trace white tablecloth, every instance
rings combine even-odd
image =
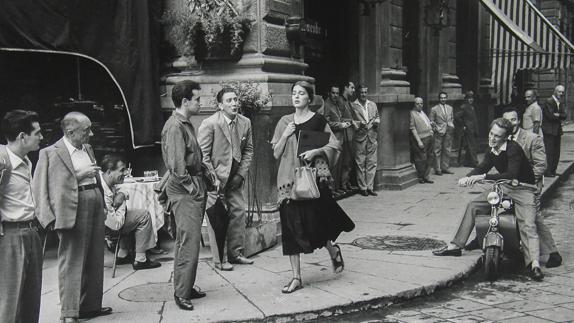
[[[126,183],[120,184],[118,188],[120,192],[125,192],[128,194],[129,198],[126,203],[128,211],[134,209],[143,209],[148,211],[151,215],[152,226],[154,230],[155,239],[157,242],[157,232],[164,224],[164,212],[162,207],[158,200],[157,195],[153,189],[153,187],[156,182],[135,182],[133,183]]]

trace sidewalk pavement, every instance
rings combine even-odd
[[[337,242],[341,247],[346,266],[344,273],[333,274],[328,253],[323,249],[302,257],[302,277],[305,288],[290,294],[281,294],[282,287],[289,282],[291,275],[288,257],[283,256],[280,245],[253,257],[255,265],[236,265],[232,272],[216,271],[211,263],[209,248],[203,248],[198,270],[197,286],[207,293],[207,297],[194,301],[195,311],[180,311],[173,301],[172,271],[173,267],[173,253],[160,257],[162,268],[135,272],[129,265],[119,266],[115,278],[111,278],[112,254],[106,252],[103,306],[111,306],[115,310],[112,315],[93,319],[89,322],[118,322],[159,323],[242,321],[255,321],[259,320],[280,322],[311,319],[373,308],[379,308],[397,301],[431,293],[437,288],[445,287],[469,274],[476,265],[481,255],[481,251],[463,252],[462,257],[435,257],[430,250],[410,251],[393,251],[362,248],[351,243],[360,238],[375,247],[383,245],[407,246],[409,237],[437,239],[446,242],[450,241],[467,203],[481,192],[480,188],[459,188],[456,181],[468,172],[469,168],[452,168],[454,175],[433,176],[434,184],[419,184],[402,191],[381,191],[377,197],[352,196],[339,202],[356,223],[355,231],[341,234]],[[59,312],[57,269],[55,250],[49,250],[44,263],[44,277],[41,316],[41,322],[51,323],[58,322]],[[558,173],[562,174],[571,170],[574,160],[574,123],[566,127],[562,142],[562,153]],[[548,191],[560,177],[546,179],[544,191]],[[382,236],[399,236],[394,238],[375,238]]]

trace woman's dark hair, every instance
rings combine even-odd
[[[6,113],[1,123],[1,130],[5,137],[9,141],[14,141],[20,132],[27,133],[29,136],[34,128],[33,125],[34,122],[39,122],[39,116],[36,112],[24,110],[16,109],[18,110],[13,110]]]
[[[314,89],[312,84],[307,81],[297,81],[292,85],[291,90],[297,85],[303,87],[306,91],[309,97],[310,101],[310,103],[313,102],[314,96]]]
[[[193,90],[201,90],[200,85],[196,82],[189,80],[184,80],[176,83],[172,89],[172,100],[175,107],[177,108],[181,107],[181,104],[184,97],[188,100],[191,100],[193,96]]]

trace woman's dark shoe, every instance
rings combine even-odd
[[[530,267],[528,274],[530,278],[531,278],[536,281],[542,281],[544,277],[544,275],[541,270],[540,267]]]
[[[333,272],[335,273],[339,273],[343,271],[344,269],[344,262],[341,251],[340,247],[337,245],[332,246],[335,248],[337,248],[337,252],[335,256],[336,257],[331,258],[333,268]]]
[[[453,256],[457,257],[461,256],[462,253],[460,248],[452,249],[448,249],[448,246],[446,246],[440,249],[436,250],[435,249],[432,253],[436,256]]]
[[[294,278],[288,283],[290,284],[285,285],[282,290],[282,293],[287,294],[293,293],[294,292],[298,290],[303,288],[302,281],[300,278]]]
[[[550,252],[549,258],[546,264],[546,268],[551,268],[560,266],[562,263],[562,259],[561,255],[557,252],[552,252],[551,254]]]
[[[174,294],[174,299],[177,306],[181,309],[190,311],[194,309],[194,307],[191,301],[192,300],[182,298],[175,295]]]

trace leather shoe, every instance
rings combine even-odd
[[[201,291],[196,290],[198,289],[193,288],[191,294],[190,299],[195,299],[202,298],[206,296],[206,293]]]
[[[143,262],[135,261],[132,266],[134,270],[143,270],[157,268],[161,266],[161,263],[154,261],[153,261],[148,258],[147,258],[145,262]]]
[[[61,319],[61,323],[79,323],[79,322],[77,318],[70,318],[66,317],[68,318],[63,318]]]
[[[424,179],[424,182],[429,184],[433,184],[435,182],[429,179]]]
[[[423,184],[427,182],[423,179],[419,179],[418,182],[421,184]]]
[[[465,245],[464,249],[468,251],[479,249],[480,249],[480,246],[477,239],[476,238],[474,239],[466,245]]]
[[[368,189],[367,191],[368,195],[374,196],[378,196],[378,194],[372,190]]]
[[[174,299],[177,306],[181,309],[190,311],[194,309],[194,307],[191,301],[192,300],[182,298],[175,295],[174,294]]]
[[[562,259],[561,255],[557,252],[552,252],[549,256],[548,260],[546,264],[546,268],[551,268],[560,266],[562,263]]]
[[[363,196],[368,196],[369,195],[367,191],[365,190],[360,190],[359,193]]]
[[[215,263],[214,266],[217,269],[223,271],[231,271],[233,270],[233,266],[228,262],[224,262],[226,263]]]
[[[454,174],[452,171],[448,170],[442,170],[442,173],[445,174]]]
[[[102,307],[100,310],[87,312],[81,312],[79,313],[79,317],[80,319],[91,318],[108,315],[112,313],[112,308],[110,307]]]
[[[446,246],[438,250],[434,250],[432,253],[436,256],[453,256],[457,257],[461,256],[462,253],[460,248],[452,249],[448,249],[448,247]]]
[[[134,256],[132,255],[128,255],[124,257],[116,257],[116,265],[132,264],[134,261]]]
[[[542,281],[544,277],[544,275],[541,270],[540,267],[531,267],[530,271],[529,269],[529,277],[536,281]]]
[[[435,171],[435,175],[440,176],[442,176],[442,171]]]
[[[232,259],[228,259],[231,264],[244,264],[249,265],[254,263],[254,261],[243,256],[244,255],[240,255]]]

